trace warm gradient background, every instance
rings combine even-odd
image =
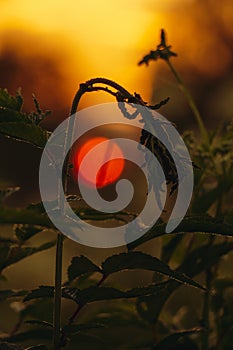
[[[233,64],[232,55],[233,33],[233,4],[231,0],[109,0],[69,0],[32,2],[27,0],[0,0],[0,86],[14,93],[20,86],[25,100],[24,109],[29,112],[33,108],[32,93],[36,95],[44,109],[49,109],[54,112],[46,121],[46,126],[52,130],[59,122],[67,117],[72,100],[79,83],[94,77],[105,77],[115,80],[133,93],[135,91],[141,94],[144,100],[154,104],[170,95],[171,100],[161,111],[168,119],[176,123],[180,132],[187,128],[195,128],[195,122],[186,102],[165,62],[152,62],[149,67],[138,67],[137,62],[159,43],[160,29],[165,27],[169,42],[178,56],[173,62],[191,91],[207,124],[213,129],[219,122],[226,122],[232,118],[233,102]],[[38,199],[37,183],[40,154],[28,146],[17,144],[18,154],[11,141],[1,138],[2,144],[0,154],[6,166],[1,170],[0,177],[6,177],[22,188],[20,193],[16,194],[24,205],[33,196]],[[109,95],[100,92],[87,95],[81,101],[81,108],[97,103],[113,100]]]
[[[159,43],[160,28],[165,28],[169,42],[178,56],[173,62],[191,91],[208,126],[213,129],[219,122],[226,122],[232,118],[233,102],[233,64],[232,55],[233,33],[233,0],[65,0],[44,0],[38,1],[20,0],[0,0],[0,87],[5,88],[14,94],[19,86],[25,99],[24,109],[29,112],[33,107],[31,95],[35,93],[43,109],[51,109],[54,113],[45,121],[51,130],[62,120],[67,117],[72,100],[79,83],[94,77],[106,77],[116,81],[132,92],[137,91],[147,102],[156,103],[168,96],[172,97],[169,104],[161,109],[161,113],[176,124],[179,131],[196,126],[186,101],[178,89],[174,78],[164,62],[152,62],[149,67],[138,67],[137,62]],[[39,201],[38,178],[38,171],[40,152],[32,147],[1,138],[0,157],[1,161],[0,178],[12,185],[20,186],[21,190],[15,194],[8,204],[25,205],[30,201]],[[9,282],[4,287],[33,287],[39,284],[53,283],[53,255],[46,252],[23,262],[7,272]],[[64,262],[68,263],[72,255],[88,251],[90,257],[96,260],[101,252],[68,242],[68,249],[65,253]],[[81,107],[112,100],[103,93],[94,93],[81,100]],[[3,319],[4,327],[9,327],[11,321]],[[9,309],[1,309],[2,313],[6,313],[10,317]],[[2,233],[10,228],[1,228]],[[153,247],[154,254],[158,247]],[[193,297],[186,294],[185,298]],[[112,254],[108,251],[102,254]],[[138,281],[138,274],[134,281]]]
[[[173,78],[163,62],[153,63],[149,68],[136,66],[140,58],[158,45],[160,28],[166,28],[169,41],[179,56],[173,60],[179,70],[195,95],[205,117],[219,119],[230,117],[230,107],[233,103],[231,98],[233,86],[232,78],[233,5],[231,0],[122,0],[69,0],[32,2],[27,0],[0,0],[0,77],[1,87],[7,87],[12,93],[20,86],[25,97],[25,109],[31,109],[31,94],[35,93],[45,108],[54,110],[57,118],[62,119],[67,115],[72,98],[79,83],[93,77],[107,77],[117,81],[131,91],[141,93],[145,100],[155,102],[168,95],[172,98],[168,108],[168,118],[177,120],[186,117],[185,124],[192,119],[184,99],[178,91]],[[100,93],[87,98],[82,102],[83,106],[110,99]]]

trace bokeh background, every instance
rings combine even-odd
[[[26,0],[1,0],[0,5],[0,52],[1,86],[6,86],[11,93],[21,86],[25,101],[25,110],[31,110],[32,106],[31,94],[35,93],[44,108],[52,109],[54,113],[53,118],[50,122],[52,126],[67,115],[72,98],[79,83],[93,77],[106,77],[115,80],[130,90],[140,92],[144,99],[154,103],[169,94],[171,101],[164,112],[168,118],[187,124],[193,121],[183,97],[179,93],[172,77],[162,62],[152,64],[150,68],[143,67],[139,68],[137,64],[141,57],[158,44],[160,28],[164,28],[168,34],[168,39],[179,56],[174,63],[193,92],[205,118],[213,121],[228,117],[232,100],[232,74],[233,6],[230,0],[219,1],[215,0],[113,0],[109,1],[99,0],[41,1],[37,3]],[[81,107],[106,100],[106,95],[98,94],[82,101]]]
[[[168,41],[179,56],[173,59],[174,64],[193,94],[204,120],[211,129],[220,123],[224,123],[232,119],[233,97],[233,54],[232,50],[233,36],[233,5],[231,0],[218,1],[214,0],[166,0],[162,1],[150,0],[93,0],[41,1],[36,3],[25,0],[1,0],[0,8],[0,85],[14,94],[20,86],[24,99],[24,111],[30,111],[34,108],[32,93],[36,95],[43,109],[49,109],[54,113],[45,120],[45,126],[51,130],[67,117],[73,97],[80,83],[94,77],[105,77],[116,81],[132,92],[140,93],[145,101],[156,103],[169,96],[171,101],[161,111],[170,121],[175,122],[179,131],[196,127],[193,116],[182,93],[178,88],[175,80],[165,63],[161,61],[151,63],[149,67],[136,65],[139,60],[159,43],[160,29],[164,28],[168,36]],[[17,152],[12,142],[1,138],[2,144],[0,153],[5,165],[1,177],[6,177],[21,187],[21,192],[17,193],[14,198],[23,205],[33,196],[38,198],[38,166],[40,153],[25,145],[17,145]],[[80,108],[112,100],[111,96],[98,92],[85,95],[81,101]]]
[[[80,83],[94,77],[104,77],[114,80],[132,92],[140,93],[145,101],[156,103],[169,96],[171,101],[161,109],[161,113],[177,125],[179,131],[196,128],[193,116],[184,97],[178,88],[175,80],[165,63],[161,61],[151,63],[149,67],[136,65],[139,60],[159,43],[161,27],[165,29],[173,50],[178,53],[178,57],[173,59],[173,63],[190,89],[208,127],[213,129],[219,124],[231,120],[233,105],[233,55],[232,51],[233,37],[233,4],[231,0],[109,0],[69,0],[32,2],[28,0],[0,0],[0,87],[7,88],[9,92],[14,94],[20,86],[24,97],[24,111],[31,111],[33,107],[32,92],[36,95],[43,109],[52,110],[52,114],[45,120],[45,126],[52,130],[68,115],[72,99]],[[41,152],[30,147],[1,137],[0,157],[1,161],[0,179],[12,185],[20,186],[21,190],[8,201],[9,205],[23,206],[31,202],[39,202],[38,171]],[[7,272],[8,282],[4,282],[4,287],[33,287],[39,284],[53,283],[53,251],[43,253],[21,263]],[[70,243],[67,247],[64,260],[66,264],[74,254],[87,253],[98,261],[104,254],[111,255],[111,251],[103,252]],[[113,101],[108,95],[99,92],[83,97],[80,108],[103,102]],[[3,325],[7,328],[11,322],[11,318]],[[3,227],[2,231],[9,231],[9,227]],[[154,252],[160,247],[152,247]],[[135,274],[135,281],[139,278]]]

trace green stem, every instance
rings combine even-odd
[[[210,159],[215,170],[215,171],[217,178],[219,178],[218,169],[216,164],[216,160],[211,149],[211,144],[210,140],[209,135],[203,121],[197,106],[191,94],[178,73],[168,58],[166,61],[168,65],[175,77],[178,83],[178,85],[182,91],[186,98],[191,109],[193,113],[200,131],[202,138],[203,142],[208,150]]]
[[[208,133],[206,129],[201,116],[195,102],[194,102],[193,98],[188,89],[185,85],[183,81],[178,73],[168,58],[166,61],[168,65],[175,77],[177,81],[180,88],[184,94],[186,98],[193,113],[196,120],[203,139],[208,146],[209,146],[209,138]]]
[[[77,307],[77,308],[70,318],[69,319],[69,324],[72,324],[75,320],[75,319],[78,315],[82,309],[85,305],[86,304],[79,304]],[[96,286],[99,287],[102,285],[107,278],[108,277],[107,275],[103,275],[100,280],[97,284]]]
[[[54,328],[53,337],[53,350],[59,350],[60,348],[60,335],[61,323],[60,325],[61,319],[61,300],[62,276],[62,255],[63,241],[63,237],[61,233],[59,233],[57,237],[56,256],[56,264],[55,279],[55,283],[54,304],[54,320],[53,324]]]

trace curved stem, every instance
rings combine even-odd
[[[80,312],[81,310],[85,305],[83,305],[79,304],[75,311],[69,319],[69,324],[72,324],[73,323]],[[102,285],[105,280],[106,280],[108,276],[107,275],[103,275],[99,281],[96,285],[96,287],[98,287]]]
[[[71,325],[75,320],[85,305],[86,304],[79,304],[72,315],[70,317],[68,321],[68,325]],[[106,279],[108,277],[107,275],[103,275],[99,281],[96,286],[98,287],[102,285],[102,284]],[[61,339],[61,341],[64,341],[66,338],[66,334],[63,332]]]
[[[99,87],[93,87],[94,84],[105,84],[115,89],[121,93],[125,98],[131,98],[134,96],[131,94],[124,88],[120,85],[113,81],[105,78],[93,78],[80,85],[80,86],[73,100],[72,106],[71,108],[70,115],[73,115],[77,110],[80,100],[84,93],[94,91],[103,90],[111,94],[116,96],[117,95],[107,88]]]

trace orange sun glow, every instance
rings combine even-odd
[[[111,145],[111,147],[107,144],[104,145],[104,151],[99,152],[98,150],[90,156],[89,162],[80,169],[81,164],[84,158],[88,153],[92,149],[99,144],[105,141],[110,140],[104,137],[96,137],[87,141],[79,148],[75,149],[72,155],[73,173],[74,178],[76,181],[79,175],[86,185],[91,186],[96,186],[97,188],[101,188],[111,184],[115,182],[120,176],[124,168],[124,157],[122,151],[117,144]],[[103,164],[99,170],[98,168],[98,164],[100,163]],[[94,175],[97,173],[97,176]]]

